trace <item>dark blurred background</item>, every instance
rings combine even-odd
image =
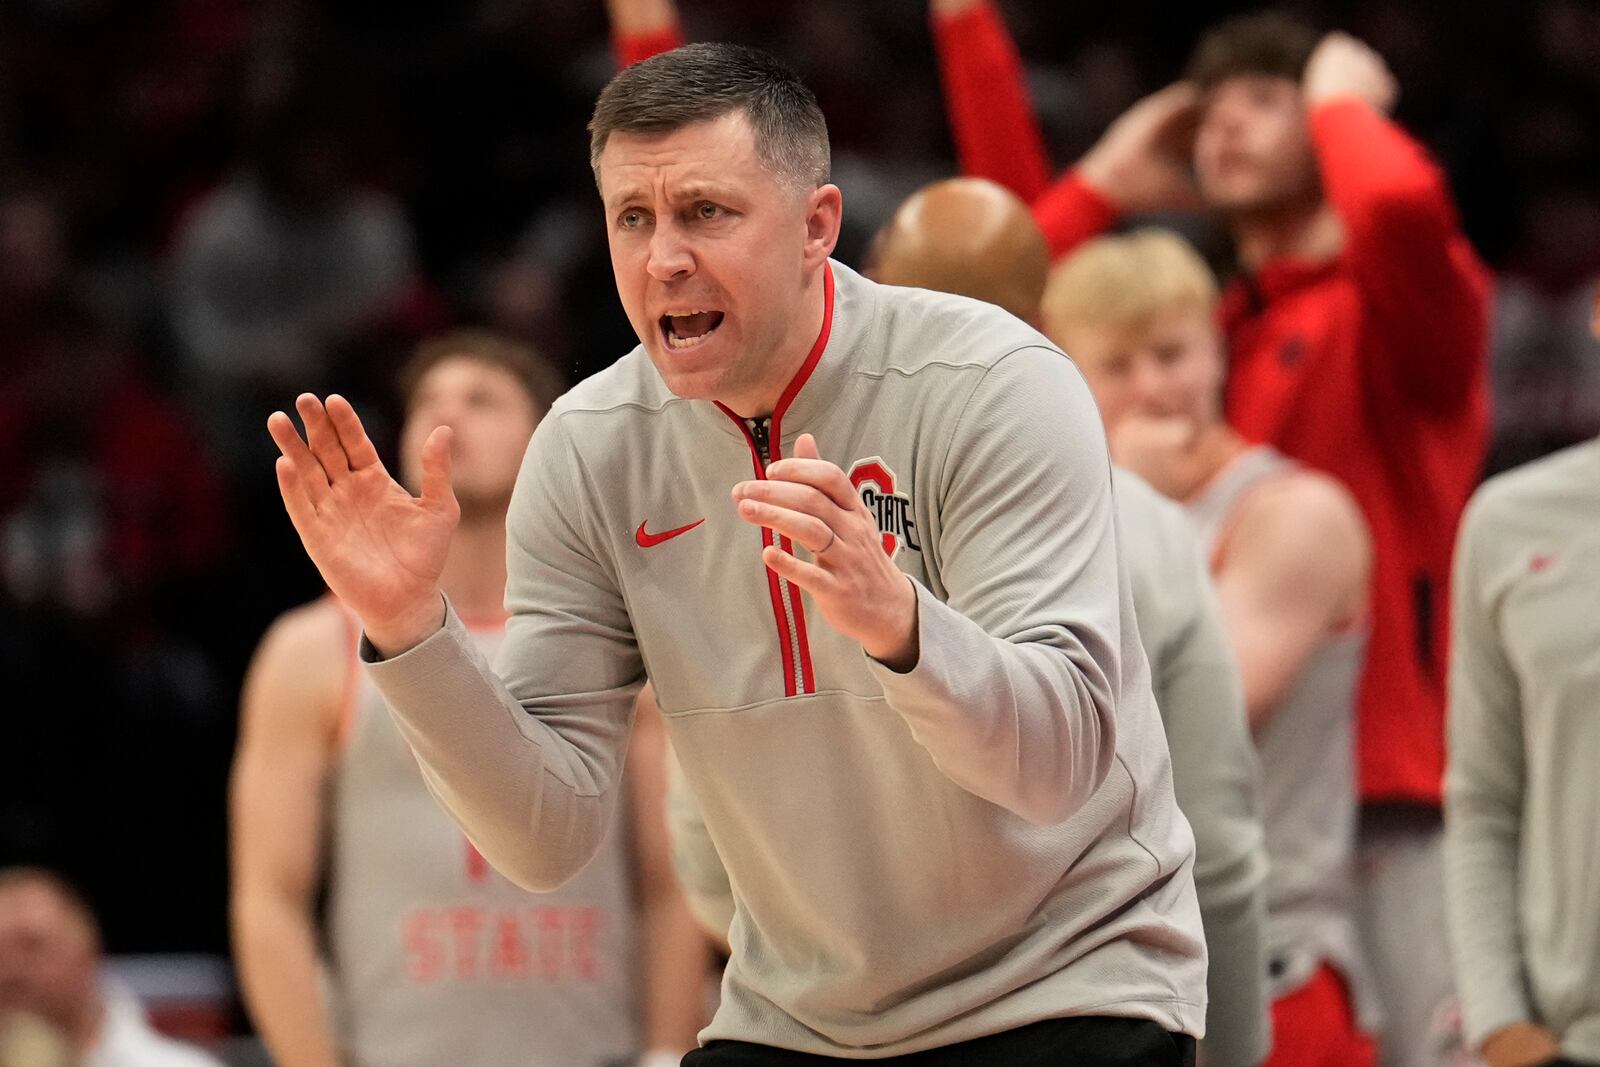
[[[265,0],[0,0],[0,863],[47,862],[82,883],[102,917],[111,951],[225,953],[225,792],[240,678],[256,639],[275,614],[322,591],[280,510],[263,419],[301,390],[338,388],[357,400],[382,440],[392,436],[391,373],[417,338],[447,324],[483,322],[531,339],[576,379],[600,369],[635,344],[613,290],[583,132],[593,98],[613,69],[600,0],[416,0],[410,4]],[[1358,33],[1385,55],[1404,87],[1398,116],[1433,148],[1451,175],[1470,235],[1500,275],[1494,364],[1497,469],[1600,431],[1600,349],[1586,331],[1590,292],[1600,269],[1600,3],[1578,0],[1437,3],[1376,0],[1298,6],[1318,23]],[[905,193],[954,168],[923,3],[918,0],[686,0],[687,36],[763,44],[787,58],[816,90],[832,127],[848,225],[840,258],[858,264],[868,237]],[[1200,29],[1243,4],[1005,2],[1058,163],[1069,164],[1126,105],[1175,76]]]

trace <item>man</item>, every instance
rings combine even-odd
[[[593,1067],[631,1061],[643,1049],[682,1051],[691,1046],[702,1019],[697,996],[705,962],[670,870],[662,810],[665,745],[658,722],[641,718],[630,760],[630,810],[604,838],[595,861],[558,893],[536,898],[494,874],[433,800],[379,694],[360,674],[355,655],[359,624],[345,604],[327,597],[285,614],[266,635],[245,684],[242,739],[233,781],[233,909],[236,949],[248,1005],[269,1048],[281,1067],[433,1065],[464,1058],[472,1063]],[[466,330],[424,342],[403,374],[406,417],[400,443],[402,477],[418,485],[423,441],[440,425],[452,434],[453,490],[463,516],[448,548],[439,582],[485,651],[499,644],[504,633],[506,511],[527,440],[559,391],[552,372],[529,350],[491,334]],[[319,987],[318,874],[325,870],[331,1011]]]
[[[1600,1064],[1600,909],[1594,889],[1600,854],[1595,829],[1600,816],[1593,771],[1599,759],[1600,630],[1593,607],[1600,584],[1600,441],[1590,441],[1492,479],[1477,492],[1464,519],[1456,561],[1450,703],[1450,762],[1446,785],[1446,849],[1451,930],[1467,1040],[1491,1067]],[[1592,328],[1600,338],[1600,292],[1596,290]]]
[[[437,430],[422,448],[420,500],[389,480],[348,402],[300,397],[309,444],[282,412],[270,418],[285,505],[330,586],[365,622],[364,655],[437,794],[496,867],[528,886],[556,886],[585,864],[607,825],[635,695],[648,671],[684,772],[728,870],[737,900],[721,1006],[687,1065],[795,1063],[902,1056],[911,1064],[1190,1063],[1204,1011],[1204,951],[1192,881],[1192,836],[1173,802],[1170,771],[1115,538],[1104,436],[1082,378],[1040,335],[993,307],[958,298],[875,285],[829,259],[842,220],[840,191],[828,182],[827,128],[809,90],[763,53],[728,45],[690,45],[631,66],[612,79],[596,105],[591,144],[620,298],[642,346],[562,398],[534,435],[509,514],[508,632],[492,673],[436,584],[458,505],[449,490],[449,430]]]
[[[0,870],[0,1030],[15,1017],[32,1018],[64,1040],[83,1067],[218,1067],[216,1060],[198,1050],[159,1035],[151,1027],[133,994],[103,979],[100,973],[100,936],[95,916],[75,890],[55,875],[39,868],[13,867]]]
[[[1043,302],[1047,333],[1075,355],[1102,408],[1115,461],[1138,472],[1171,498],[1184,502],[1199,525],[1204,554],[1211,562],[1227,628],[1242,669],[1247,714],[1262,755],[1268,876],[1268,921],[1275,1041],[1270,1066],[1355,1067],[1373,1062],[1373,1045],[1364,1030],[1376,1023],[1353,915],[1356,805],[1353,758],[1355,704],[1366,612],[1370,543],[1357,505],[1334,480],[1291,463],[1268,446],[1251,446],[1220,417],[1224,361],[1214,320],[1216,284],[1199,256],[1171,232],[1148,230],[1086,243],[1053,271]]]
[[[1190,523],[1178,508],[1129,471],[1115,473],[1115,504],[1141,637],[1171,753],[1176,797],[1196,836],[1195,882],[1209,951],[1207,1035],[1200,1052],[1211,1067],[1259,1064],[1270,1047],[1264,937],[1266,860],[1256,793],[1261,769],[1246,726],[1238,672]],[[958,178],[936,182],[915,193],[895,213],[874,244],[869,274],[878,282],[958,293],[995,304],[1037,326],[1050,264],[1045,241],[1020,197],[984,179]],[[677,856],[684,806],[675,796],[670,804]],[[702,839],[690,830],[689,843]]]
[[[1131,107],[1067,175],[1050,184],[1041,152],[1017,152],[1018,141],[1038,138],[1002,21],[988,0],[934,0],[934,24],[962,160],[975,173],[1005,179],[1021,166],[1036,176],[1034,210],[1057,256],[1134,213],[1202,205],[1227,227],[1242,271],[1224,295],[1219,314],[1230,354],[1224,413],[1247,442],[1265,443],[1348,486],[1363,510],[1373,541],[1371,636],[1361,681],[1358,762],[1363,800],[1361,918],[1386,1007],[1385,1063],[1446,1065],[1457,1056],[1444,910],[1436,905],[1442,883],[1441,793],[1449,564],[1456,524],[1480,472],[1487,441],[1488,274],[1462,233],[1444,177],[1414,140],[1386,116],[1398,89],[1382,58],[1361,42],[1338,32],[1321,38],[1280,15],[1247,16],[1224,23],[1200,40],[1184,80]]]

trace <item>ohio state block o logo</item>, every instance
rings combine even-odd
[[[904,547],[920,552],[911,510],[911,500],[908,494],[896,491],[896,476],[880,457],[874,456],[855,462],[848,471],[848,478],[865,505],[873,515],[881,532],[884,550],[893,560]]]

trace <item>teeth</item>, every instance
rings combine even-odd
[[[704,334],[689,338],[681,338],[669,333],[665,335],[669,347],[676,349],[683,349],[695,346],[707,339],[713,331],[709,331]]]

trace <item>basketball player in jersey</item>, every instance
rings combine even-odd
[[[559,892],[528,894],[493,871],[433,799],[395,721],[356,663],[359,622],[330,596],[284,614],[263,638],[245,685],[241,744],[232,781],[234,940],[247,1006],[279,1067],[437,1067],[450,1062],[485,1067],[596,1067],[655,1062],[676,1064],[704,1020],[700,1000],[705,952],[671,875],[662,810],[665,746],[659,721],[641,720],[628,757],[632,817],[618,820],[593,862]],[[557,392],[552,375],[530,350],[492,335],[468,330],[423,344],[404,375],[406,414],[400,444],[402,470],[416,486],[421,443],[440,424],[454,428],[453,485],[463,511],[441,582],[487,653],[500,641],[504,620],[506,507],[530,434]],[[322,931],[317,923],[319,886],[326,886]]]
[[[1262,759],[1267,850],[1269,962],[1275,1000],[1273,1067],[1356,1067],[1374,1062],[1377,1013],[1358,940],[1353,908],[1356,814],[1353,731],[1364,641],[1370,546],[1362,514],[1348,492],[1332,479],[1288,460],[1269,446],[1250,446],[1221,416],[1224,357],[1215,317],[1217,283],[1199,256],[1173,233],[1146,230],[1087,243],[1052,271],[1043,302],[1045,331],[1078,362],[1100,405],[1115,462],[1136,471],[1168,496],[1183,503],[1198,525],[1243,675],[1247,712]]]

